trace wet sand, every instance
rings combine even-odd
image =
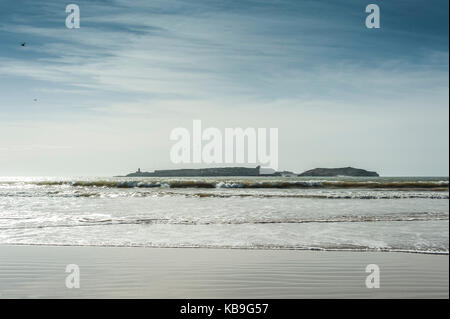
[[[178,248],[153,248],[34,246],[0,246],[0,298],[449,298],[449,256],[401,253],[373,252],[335,252],[275,250],[202,249]],[[380,289],[367,289],[365,282],[368,275],[365,271],[367,264],[377,264],[380,268]],[[80,288],[67,289],[65,283],[68,275],[65,271],[68,264],[77,264],[80,269]]]

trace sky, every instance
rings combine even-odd
[[[176,165],[170,161],[170,150],[174,143],[169,137],[173,128],[184,127],[192,131],[193,119],[201,119],[203,127],[230,128],[279,128],[279,169],[299,172],[316,167],[352,166],[376,171],[385,176],[449,176],[449,69],[448,0],[323,0],[107,0],[71,1],[1,0],[0,5],[0,176],[108,176],[129,173],[139,167],[143,170],[202,167],[208,165],[190,164]],[[369,29],[365,27],[366,5],[376,3],[380,8],[380,29]],[[65,7],[71,2],[80,7],[80,29],[67,29]]]

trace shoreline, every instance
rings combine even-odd
[[[374,252],[263,249],[171,248],[136,247],[13,245],[12,245],[0,245],[0,298],[231,298],[449,298],[448,255]],[[78,290],[65,288],[66,268],[69,264],[79,265],[81,286]],[[380,268],[380,289],[367,289],[364,282],[369,274],[364,270],[368,264],[377,264]]]
[[[314,248],[277,247],[243,247],[221,246],[155,246],[133,245],[99,245],[91,244],[87,245],[67,244],[49,244],[11,243],[0,244],[0,248],[3,246],[15,247],[13,246],[27,246],[34,247],[38,246],[49,247],[76,247],[80,248],[82,247],[105,248],[132,248],[155,249],[189,249],[222,250],[263,251],[265,250],[270,251],[297,251],[320,252],[334,252],[357,253],[389,253],[412,254],[426,255],[445,256],[450,256],[450,252],[432,251],[421,251],[394,249],[395,250],[381,249],[336,249]]]

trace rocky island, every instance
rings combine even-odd
[[[351,167],[345,167],[343,168],[317,168],[306,171],[298,175],[299,176],[323,177],[341,176],[362,177],[379,177],[379,173],[372,171],[368,171],[363,169],[359,169]]]
[[[157,170],[153,172],[143,172],[139,169],[135,172],[127,175],[124,177],[209,177],[232,176],[264,176],[267,174],[261,174],[260,165],[255,168],[237,167],[208,168],[192,169]]]
[[[318,168],[306,171],[300,174],[298,174],[288,171],[283,171],[279,172],[271,169],[265,169],[258,166],[254,168],[242,167],[226,167],[210,168],[188,169],[158,170],[151,172],[145,172],[139,169],[135,172],[120,177],[203,177],[250,176],[261,176],[259,177],[270,176],[294,177],[301,176],[319,177],[342,176],[373,177],[379,177],[378,173],[370,171],[350,167],[340,168]]]

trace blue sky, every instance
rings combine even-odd
[[[75,1],[81,12],[81,29],[65,28],[65,1],[2,0],[0,7],[0,175],[111,175],[125,173],[138,167],[149,170],[175,167],[169,159],[170,131],[177,127],[191,128],[193,119],[201,119],[206,127],[279,127],[279,168],[300,171],[319,166],[356,166],[378,171],[384,175],[448,175],[448,1],[367,1],[267,0],[149,1],[145,0]],[[365,28],[365,5],[377,3],[381,10],[381,29]]]

